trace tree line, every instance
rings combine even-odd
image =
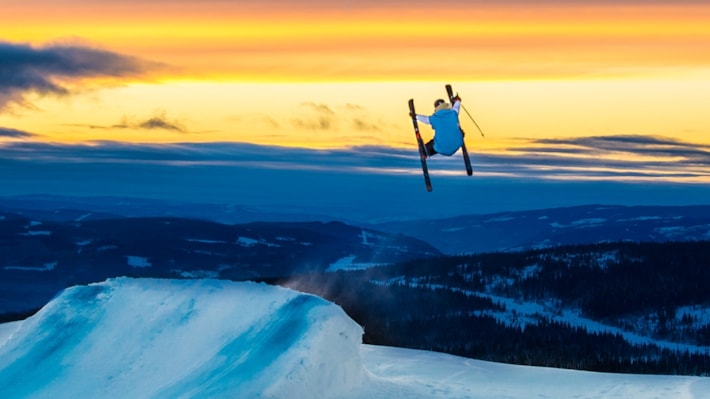
[[[619,242],[553,248],[519,252],[492,253],[422,259],[366,270],[330,273],[315,273],[272,282],[319,295],[340,305],[365,330],[364,343],[430,350],[479,359],[518,364],[612,372],[692,375],[710,376],[710,347],[706,353],[668,350],[654,345],[633,345],[617,334],[590,332],[581,327],[543,317],[534,322],[512,325],[499,320],[493,315],[504,311],[504,306],[486,297],[470,295],[472,291],[493,293],[497,295],[525,300],[555,300],[563,306],[579,308],[586,317],[609,324],[620,323],[624,317],[646,315],[657,320],[657,329],[651,333],[656,338],[678,338],[677,330],[683,327],[685,343],[710,346],[710,327],[707,321],[678,317],[675,311],[679,306],[698,305],[710,306],[710,291],[702,288],[710,278],[710,246],[708,242],[633,243]]]

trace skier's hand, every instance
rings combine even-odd
[[[411,112],[410,111],[409,116],[414,119],[415,117],[416,119],[416,114]]]
[[[452,103],[456,103],[454,102],[458,101],[460,102],[461,100],[460,95],[459,97],[458,93],[451,99]]]

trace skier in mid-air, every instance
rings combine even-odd
[[[442,99],[437,99],[434,103],[434,113],[431,115],[411,114],[410,116],[423,123],[431,125],[434,130],[434,138],[425,144],[425,148],[428,156],[439,154],[450,156],[457,152],[463,143],[463,132],[460,127],[458,118],[461,105],[461,98],[457,95],[452,98],[453,106]]]
[[[461,99],[457,94],[455,95],[451,85],[445,85],[447,96],[453,106],[442,99],[437,99],[434,103],[434,113],[430,116],[417,114],[413,99],[408,99],[409,114],[411,118],[417,143],[423,175],[427,191],[432,191],[432,187],[426,159],[435,154],[450,156],[454,154],[460,149],[466,169],[466,175],[471,176],[473,171],[467,149],[464,140],[464,133],[459,124],[459,111],[462,107],[479,130],[480,129],[468,112],[461,104]],[[420,133],[418,122],[429,124],[434,130],[434,138],[425,144]]]

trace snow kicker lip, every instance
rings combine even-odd
[[[162,397],[191,396],[215,397],[232,396],[245,397],[267,393],[273,397],[293,397],[294,392],[318,386],[320,392],[337,392],[352,384],[344,382],[364,376],[359,349],[363,330],[337,306],[318,297],[264,284],[208,280],[170,280],[118,278],[87,286],[77,286],[65,290],[34,316],[22,322],[13,335],[0,346],[0,396],[4,398],[37,397]]]

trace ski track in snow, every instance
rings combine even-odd
[[[535,324],[540,317],[577,327],[581,327],[592,333],[608,333],[621,336],[629,343],[635,345],[649,344],[668,349],[703,354],[710,353],[710,347],[700,346],[660,340],[630,332],[618,327],[608,325],[584,317],[579,310],[569,309],[560,309],[536,302],[526,302],[485,292],[446,287],[445,285],[427,283],[409,282],[408,285],[412,287],[421,287],[431,289],[448,289],[468,295],[491,299],[495,303],[505,306],[506,312],[481,311],[481,313],[489,315],[510,326],[523,326],[527,324]],[[404,279],[393,279],[386,281],[370,281],[374,284],[387,285],[403,283]],[[691,314],[705,318],[710,312],[705,307],[695,311]],[[700,324],[706,324],[710,317],[701,320]],[[502,284],[506,284],[503,280]]]
[[[132,256],[128,255],[130,256],[126,256],[128,265],[135,268],[143,268],[150,267],[153,265],[149,262],[148,258],[137,256]]]
[[[363,262],[354,262],[357,256],[351,255],[339,259],[329,265],[325,272],[334,272],[340,270],[361,270],[366,269],[380,265],[379,263]]]
[[[42,398],[55,399],[80,397],[137,398],[207,397],[212,398],[334,398],[347,399],[388,398],[585,399],[710,399],[710,378],[673,376],[612,374],[498,364],[431,352],[360,344],[363,330],[336,305],[314,296],[264,284],[208,280],[171,280],[116,278],[101,283],[69,288],[56,297],[39,312],[25,321],[0,324],[0,398]]]

